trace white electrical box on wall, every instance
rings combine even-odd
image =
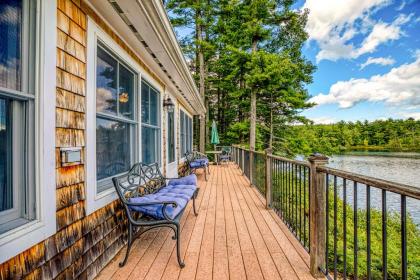
[[[74,165],[82,163],[82,149],[79,147],[74,147],[70,148],[62,148],[60,149],[61,159],[61,165],[64,166]]]

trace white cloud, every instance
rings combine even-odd
[[[329,104],[338,104],[340,108],[349,108],[360,102],[366,101],[373,102],[384,102],[389,105],[394,106],[405,106],[408,108],[420,108],[420,57],[417,57],[415,61],[409,64],[405,64],[392,69],[386,74],[373,76],[367,79],[351,79],[347,81],[338,81],[330,87],[329,93],[325,94],[320,94],[311,98],[309,101],[317,103],[318,105]]]
[[[378,58],[369,57],[364,63],[360,65],[360,69],[364,69],[367,66],[373,64],[384,65],[393,65],[395,62],[395,60],[390,57],[376,57]]]
[[[395,10],[400,11],[403,9],[404,9],[405,5],[406,7],[406,2],[404,1],[402,1],[400,5],[400,6]]]
[[[316,124],[332,124],[338,121],[333,118],[327,117],[315,117],[313,118],[309,118]]]
[[[109,110],[112,105],[112,101],[115,101],[116,103],[113,93],[109,90],[105,88],[101,87],[97,88],[97,93],[96,93],[98,97],[96,100],[96,105],[97,111],[101,111],[100,112],[104,111]]]
[[[401,116],[405,118],[412,118],[416,120],[420,120],[420,112],[403,112],[405,113],[401,113]]]
[[[2,23],[12,25],[16,25],[20,20],[20,11],[18,8],[18,7],[11,6],[6,4],[6,6],[3,10],[3,12],[0,16],[0,23]]]
[[[400,38],[403,33],[401,29],[401,26],[409,21],[412,15],[406,15],[402,14],[395,19],[391,24],[387,24],[382,22],[380,22],[374,25],[370,34],[365,38],[361,44],[360,48],[359,48],[350,54],[354,58],[358,57],[363,54],[370,53],[374,52],[379,45],[388,41],[396,40]]]
[[[412,15],[408,15],[400,14],[392,23],[376,22],[370,18],[370,14],[391,2],[387,0],[348,0],[343,2],[339,0],[331,1],[307,0],[303,7],[310,10],[306,29],[309,35],[310,40],[314,40],[318,43],[320,50],[316,57],[317,62],[325,59],[335,61],[341,58],[356,58],[364,54],[374,52],[379,45],[391,40],[395,40],[401,37],[402,33],[401,26],[405,24],[411,19]],[[363,40],[359,47],[350,42],[356,35],[361,35]]]

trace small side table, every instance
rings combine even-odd
[[[205,151],[205,154],[213,154],[214,156],[215,161],[218,166],[219,163],[219,155],[223,152],[221,151]]]

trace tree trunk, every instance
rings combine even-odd
[[[253,151],[255,150],[256,138],[256,109],[257,89],[252,87],[251,91],[250,118],[250,150]],[[252,53],[256,53],[257,49],[257,42],[255,39],[252,43]]]
[[[204,53],[202,45],[203,39],[203,27],[201,23],[202,16],[200,7],[196,11],[196,21],[197,43],[197,49],[199,69],[199,92],[202,99],[205,100],[205,70]],[[204,116],[201,116],[200,120],[199,151],[203,153],[205,152],[205,132],[206,132],[205,128],[206,124]],[[197,0],[199,5],[200,0]]]
[[[272,149],[273,147],[273,101],[272,92],[270,95],[270,130],[269,145],[269,149]]]

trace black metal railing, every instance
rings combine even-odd
[[[419,230],[412,218],[407,212],[407,207],[420,209],[420,192],[417,188],[326,167],[317,167],[317,172],[325,174],[325,207],[327,215],[325,215],[326,232],[325,237],[325,266],[320,268],[329,278],[338,279],[352,278],[357,279],[420,279],[420,244],[414,244],[420,241]],[[411,266],[407,260],[411,260]]]
[[[268,151],[264,154],[260,152],[254,152],[235,146],[236,162],[245,175],[266,199],[267,207],[272,208],[309,253],[311,260],[310,264],[311,275],[318,276],[323,275],[330,279],[420,279],[420,188],[400,184],[327,167],[328,158],[318,154],[311,156],[309,162],[293,160],[272,155]]]
[[[265,162],[266,162],[265,158],[265,154],[261,152],[252,152],[253,162],[251,169],[252,173],[251,175],[252,183],[262,195],[266,196],[265,175],[266,169]]]
[[[248,178],[250,178],[250,159],[250,151],[248,150],[243,149],[243,166],[242,171],[243,169],[244,175]]]
[[[279,216],[285,223],[308,252],[309,250],[309,192],[310,187],[309,174],[309,163],[297,161],[275,156],[269,156],[269,160],[271,161],[272,199],[272,208],[277,212]]]

